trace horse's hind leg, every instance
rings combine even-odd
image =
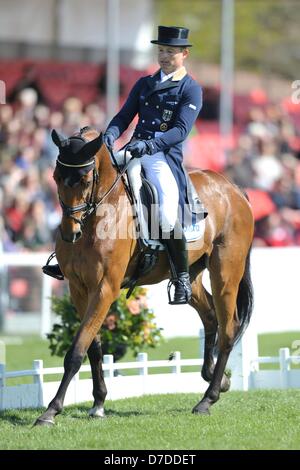
[[[200,273],[192,284],[192,297],[190,303],[191,306],[195,308],[201,319],[204,327],[205,332],[204,361],[201,373],[204,380],[210,382],[213,374],[214,364],[213,352],[217,333],[217,321],[211,297],[202,284],[202,273]]]
[[[214,361],[214,352],[218,327],[216,315],[212,297],[210,293],[205,288],[202,283],[203,273],[201,272],[192,283],[192,296],[190,304],[198,312],[203,324],[205,333],[204,356],[204,361],[201,372],[202,377],[206,382],[211,382],[215,366]],[[230,386],[230,381],[226,375],[224,374],[221,385],[221,392],[227,392]]]
[[[198,413],[209,414],[209,407],[218,400],[221,389],[221,385],[223,376],[229,355],[232,349],[236,335],[239,329],[239,321],[236,308],[239,285],[244,273],[245,265],[245,259],[240,253],[234,257],[231,249],[221,246],[216,246],[213,251],[210,261],[210,274],[214,303],[219,327],[218,332],[218,345],[219,351],[211,382],[202,399],[193,409],[193,413]]]
[[[92,375],[93,383],[93,389],[94,403],[92,408],[89,412],[90,417],[97,417],[101,418],[104,417],[104,403],[107,393],[106,385],[105,384],[102,366],[102,352],[100,340],[99,336],[97,335],[91,344],[88,350],[88,355],[91,366]]]

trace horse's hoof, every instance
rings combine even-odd
[[[209,408],[202,406],[200,406],[198,405],[194,407],[192,411],[193,414],[210,415],[210,412]]]
[[[231,383],[229,376],[228,378],[224,373],[221,383],[220,392],[224,393],[228,391],[230,389]]]
[[[53,426],[55,423],[53,419],[48,419],[38,418],[35,422],[33,426]]]
[[[90,409],[88,413],[90,417],[95,418],[105,418],[105,414],[104,409],[103,407],[95,406],[94,407]]]

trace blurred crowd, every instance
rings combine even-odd
[[[52,177],[57,151],[52,142],[50,134],[53,128],[66,135],[70,135],[89,124],[100,131],[104,130],[106,117],[103,107],[99,101],[85,107],[77,97],[69,98],[65,101],[61,111],[52,111],[47,105],[39,103],[37,91],[31,88],[21,90],[13,103],[0,106],[0,242],[4,251],[53,250],[55,237],[61,214],[61,210],[58,203],[56,187]],[[277,246],[300,245],[300,155],[294,143],[297,139],[296,125],[291,118],[280,106],[273,105],[262,109],[258,107],[251,109],[248,122],[238,140],[238,144],[229,155],[223,173],[238,185],[249,189],[249,196],[252,203],[256,222],[255,245]]]
[[[299,135],[297,131],[295,120],[279,105],[270,105],[263,109],[255,107],[250,110],[248,122],[238,140],[238,144],[230,154],[224,172],[227,177],[241,187],[245,188],[251,202],[256,223],[254,245],[259,246],[283,246],[300,245],[300,154]]]
[[[0,230],[2,234],[2,247],[4,251],[45,250],[52,250],[57,228],[61,217],[61,210],[58,203],[56,186],[52,177],[58,150],[54,145],[50,135],[53,128],[66,135],[70,135],[78,131],[80,127],[90,125],[103,131],[105,115],[100,106],[96,104],[90,104],[84,109],[80,100],[74,97],[66,99],[62,111],[51,111],[45,104],[39,104],[37,92],[31,88],[26,88],[19,93],[15,103],[0,106],[0,153],[1,157],[0,176]]]

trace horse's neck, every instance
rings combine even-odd
[[[117,170],[113,167],[109,153],[104,144],[99,152],[98,159],[98,170],[99,176],[98,191],[98,199],[103,197],[109,190],[112,187],[118,176]],[[116,192],[115,190],[110,193],[105,200],[106,204],[110,202],[112,198],[114,198]],[[123,185],[120,180],[120,184],[123,190],[124,191]],[[120,187],[118,193],[121,191]]]

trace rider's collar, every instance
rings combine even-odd
[[[179,81],[184,78],[187,74],[186,68],[183,65],[180,69],[176,70],[172,77],[171,81]]]
[[[182,67],[174,72],[174,73],[168,75],[171,75],[171,81],[179,81],[184,78],[187,74],[186,68],[183,65]],[[163,73],[161,69],[158,69],[152,76],[151,74],[151,78],[156,79],[154,80],[159,80],[163,77]]]

